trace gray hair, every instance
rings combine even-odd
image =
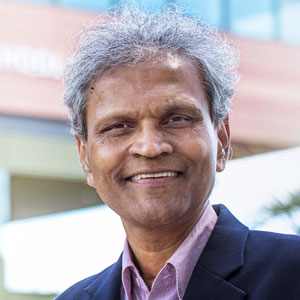
[[[195,16],[191,17],[176,7],[167,7],[158,13],[145,12],[139,9],[134,5],[125,5],[107,13],[100,20],[84,29],[81,34],[72,56],[67,60],[64,79],[65,89],[63,96],[63,102],[69,109],[69,116],[73,133],[82,139],[87,140],[86,115],[87,87],[105,74],[124,66],[135,65],[142,61],[149,60],[162,53],[171,53],[176,54],[198,65],[204,80],[204,86],[210,105],[213,123],[220,123],[227,117],[232,99],[234,95],[235,85],[239,79],[237,70],[239,58],[238,52],[226,39],[220,35],[216,29],[211,27],[199,18]]]

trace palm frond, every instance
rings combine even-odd
[[[297,193],[289,193],[288,200],[284,202],[278,199],[273,203],[270,206],[266,207],[267,210],[271,216],[286,215],[290,216],[292,214],[296,211],[300,209],[300,191],[295,192]]]

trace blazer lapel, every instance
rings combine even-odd
[[[248,228],[239,222],[224,206],[213,206],[218,215],[218,221],[207,244],[196,265],[184,296],[183,300],[240,300],[245,299],[246,293],[229,282],[230,276],[241,267],[244,265],[244,248],[248,234]]]

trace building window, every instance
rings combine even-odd
[[[103,11],[107,10],[110,6],[116,3],[116,1],[112,0],[100,0],[102,1],[96,0],[88,0],[90,1],[82,0],[57,0],[56,3],[57,3],[64,6],[68,6],[75,7],[88,10],[99,11]]]
[[[209,0],[211,1],[203,0],[192,0],[188,1],[184,0],[176,0],[178,1],[172,1],[178,3],[177,4],[181,7],[186,7],[191,10],[191,13],[195,12],[198,14],[206,21],[210,24],[216,26],[220,27],[224,27],[222,16],[222,8],[220,0]]]
[[[280,34],[280,38],[285,41],[293,43],[297,43],[300,44],[300,29],[299,31],[300,25],[300,1],[298,0],[282,0],[279,14]]]
[[[230,30],[234,33],[243,36],[251,37],[255,38],[272,39],[274,36],[275,21],[273,7],[273,0],[255,0],[249,1],[231,0],[229,1],[230,5],[229,11],[230,17]]]

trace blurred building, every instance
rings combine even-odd
[[[69,132],[65,108],[60,104],[62,68],[64,58],[68,55],[82,25],[95,18],[97,14],[106,10],[119,0],[48,0],[16,1],[0,0],[0,7],[0,196],[0,225],[12,221],[102,204],[95,191],[87,186],[77,156],[75,142]],[[300,0],[253,0],[249,1],[231,0],[179,0],[175,1],[158,0],[150,1],[146,9],[155,10],[174,1],[179,5],[188,5],[191,11],[200,12],[207,21],[228,33],[240,50],[241,58],[240,72],[241,79],[232,108],[231,120],[234,157],[241,157],[300,145],[300,30]],[[5,300],[18,299],[35,299],[33,295],[28,296],[6,293],[1,284],[0,275],[0,298]]]

